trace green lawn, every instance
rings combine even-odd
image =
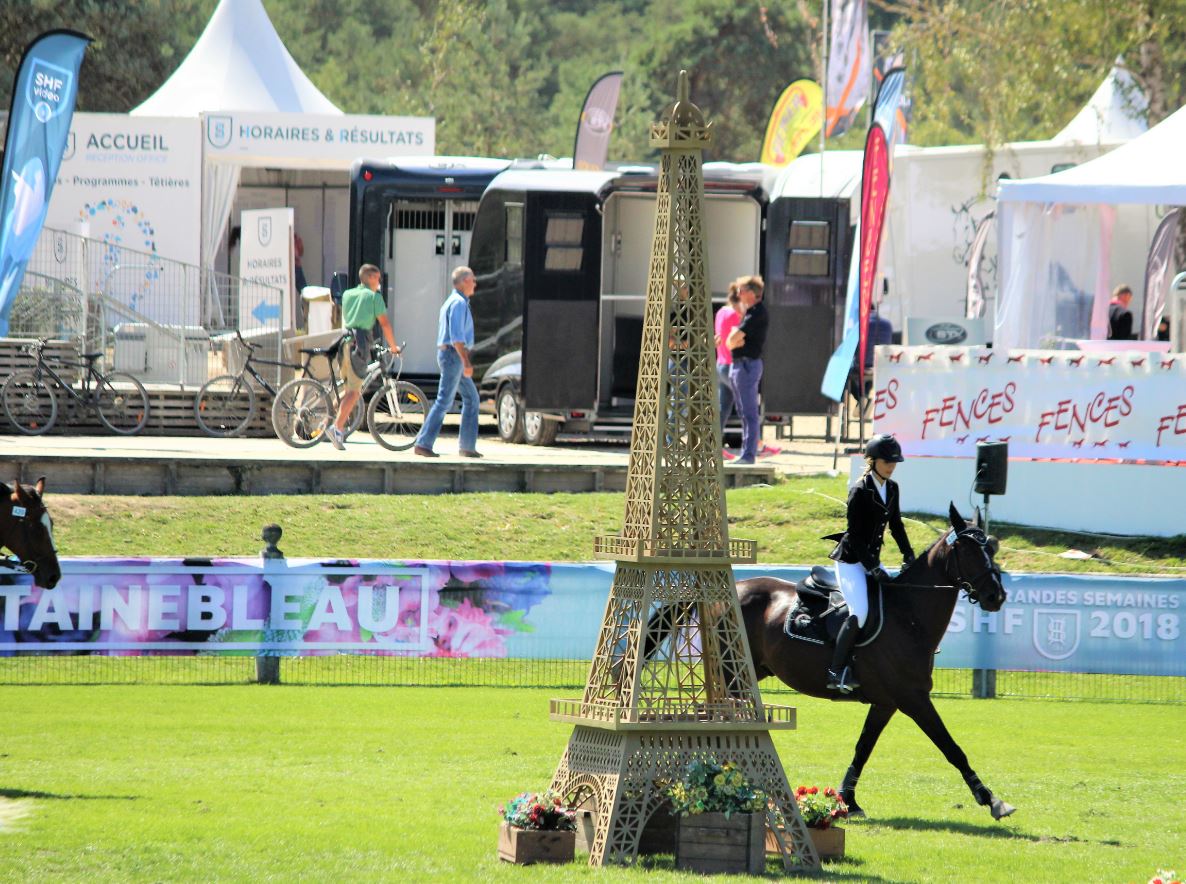
[[[59,547],[64,555],[199,556],[254,555],[261,549],[260,528],[273,521],[285,528],[281,548],[290,556],[581,561],[592,559],[593,536],[620,531],[624,514],[623,494],[491,494],[375,496],[370,495],[152,498],[62,495],[50,497]],[[726,495],[732,536],[758,541],[759,561],[774,563],[823,562],[832,545],[818,538],[844,528],[844,478],[794,477],[775,486],[733,490]],[[1153,572],[1186,575],[1186,535],[1171,539],[1090,537],[993,524],[1003,546],[999,561],[1006,570],[1037,571]],[[906,524],[916,550],[933,541],[942,521],[928,517]],[[1056,556],[1070,548],[1097,553],[1098,559],[1071,560]]]
[[[98,687],[0,688],[4,740],[0,758],[0,881],[348,880],[671,880],[670,859],[652,860],[650,870],[591,870],[579,863],[561,869],[504,867],[495,860],[497,804],[521,790],[545,786],[571,729],[546,718],[548,691],[504,689],[110,686]],[[958,776],[908,719],[893,720],[866,771],[859,796],[871,819],[848,824],[848,858],[827,868],[826,880],[926,881],[1145,882],[1160,867],[1186,866],[1186,708],[946,699],[938,707],[984,780],[1019,811],[999,824],[973,802]],[[799,731],[774,734],[791,785],[836,783],[847,764],[864,708],[801,699]]]

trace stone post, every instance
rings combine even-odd
[[[260,553],[265,573],[274,569],[277,565],[281,566],[285,557],[277,545],[282,536],[282,528],[276,524],[268,524],[262,529],[261,538],[265,544]],[[258,654],[256,658],[257,683],[275,685],[280,684],[280,657]]]

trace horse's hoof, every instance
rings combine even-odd
[[[1015,812],[1016,808],[1009,804],[999,799],[994,797],[991,803],[991,813],[994,819],[998,820],[1008,816]]]
[[[850,807],[847,818],[852,819],[862,819],[867,817],[866,811],[858,807],[854,808]]]

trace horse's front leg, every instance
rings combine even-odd
[[[863,729],[856,745],[852,762],[845,775],[839,791],[852,817],[864,817],[865,813],[855,799],[855,789],[862,771],[882,732],[897,709],[889,705],[873,705],[869,708]]]
[[[990,789],[982,783],[970,766],[966,755],[951,736],[935,708],[929,695],[923,695],[901,704],[900,709],[911,718],[939,749],[950,763],[959,770],[979,805],[988,805],[994,819],[1000,819],[1014,812],[1014,807],[994,796]]]

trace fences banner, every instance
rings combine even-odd
[[[977,347],[878,347],[875,354],[874,431],[895,434],[907,455],[973,456],[980,441],[1008,441],[1011,457],[1086,460],[1186,461],[1186,361],[1181,356],[1133,351],[1110,352],[995,350]]]
[[[63,579],[53,591],[39,589],[24,575],[0,576],[0,657],[34,654],[161,655],[319,655],[353,653],[426,657],[560,659],[591,659],[612,580],[613,566],[605,563],[319,561],[290,559],[261,566],[258,560],[215,560],[197,566],[178,559],[62,559]],[[944,667],[1186,676],[1186,647],[1181,622],[1186,603],[1186,579],[1116,578],[1061,575],[1005,575],[1010,599],[1002,611],[990,615],[964,601],[958,604],[936,664]],[[765,573],[793,581],[807,574],[804,566],[759,565],[735,568],[737,579]]]

